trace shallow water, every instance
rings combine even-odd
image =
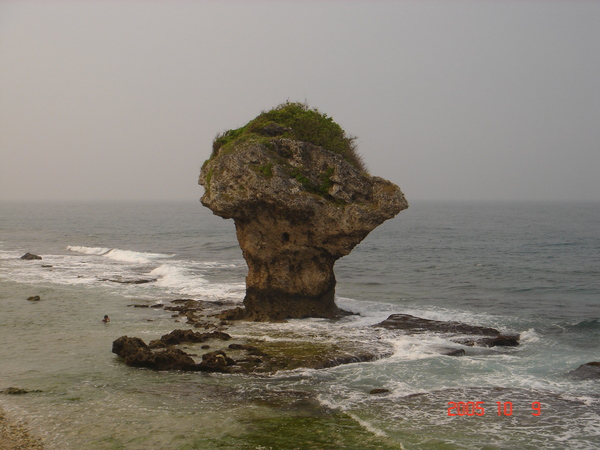
[[[320,319],[294,320],[286,324],[244,324],[235,328],[234,337],[299,334],[326,343],[344,339],[387,346],[394,352],[390,358],[320,370],[300,370],[264,376],[155,372],[127,367],[110,352],[112,341],[122,335],[139,336],[147,342],[186,324],[176,323],[168,311],[127,307],[136,302],[168,302],[179,297],[209,300],[243,300],[245,267],[232,225],[194,203],[113,204],[3,204],[0,214],[0,389],[13,386],[42,391],[21,396],[0,396],[0,404],[9,412],[26,418],[50,449],[243,448],[595,448],[600,447],[600,390],[597,381],[576,381],[564,375],[585,362],[599,360],[600,334],[600,204],[454,203],[418,203],[374,231],[352,254],[336,263],[338,305],[361,314],[335,323]],[[465,348],[439,334],[410,335],[368,327],[398,312],[439,320],[455,320],[522,334],[521,346],[514,348]],[[484,415],[448,416],[448,402],[484,402]],[[464,348],[467,355],[459,358],[440,355],[439,347]],[[43,261],[23,261],[18,258],[27,251],[42,255]],[[138,285],[103,280],[131,280],[142,278],[157,281]],[[498,415],[497,405],[512,404],[512,415]],[[368,395],[373,388],[388,388],[388,394]],[[105,313],[112,317],[109,325],[99,322]],[[41,295],[40,303],[25,300],[31,295]],[[531,405],[540,402],[540,415]]]

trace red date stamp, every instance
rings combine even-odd
[[[481,416],[485,415],[485,403],[481,401],[477,402],[448,402],[448,416]],[[512,402],[508,401],[506,402],[496,402],[497,406],[496,411],[498,416],[511,416],[513,413],[513,406]],[[533,416],[541,416],[541,403],[536,401],[531,403],[532,413]]]

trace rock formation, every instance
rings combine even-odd
[[[376,227],[409,206],[398,186],[386,180],[368,174],[354,151],[353,142],[332,119],[301,104],[287,103],[259,116],[242,128],[226,132],[215,140],[212,157],[202,166],[199,183],[206,189],[201,202],[217,215],[235,222],[237,237],[248,267],[244,305],[234,316],[261,321],[308,317],[334,318],[341,314],[334,301],[336,280],[333,271],[334,261],[346,255]]]

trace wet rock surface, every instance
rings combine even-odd
[[[38,255],[37,255],[27,252],[27,253],[20,257],[20,259],[27,260],[42,260],[42,257]]]
[[[568,373],[569,376],[573,378],[582,380],[591,379],[600,379],[600,362],[590,362],[580,366],[576,369]]]
[[[453,341],[465,346],[483,346],[487,347],[504,346],[515,346],[519,345],[519,335],[515,334],[502,335],[498,330],[493,328],[470,325],[453,321],[439,321],[421,318],[406,314],[392,314],[385,320],[373,326],[393,330],[401,330],[413,333],[431,332],[461,335],[470,335],[475,337],[462,337],[453,339]],[[452,356],[462,356],[458,350],[456,353],[452,352]]]

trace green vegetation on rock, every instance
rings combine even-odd
[[[211,157],[215,156],[221,151],[229,149],[244,142],[257,142],[268,146],[271,139],[276,138],[285,138],[303,141],[320,146],[332,152],[339,154],[348,162],[361,171],[365,171],[364,165],[356,150],[355,137],[346,135],[345,131],[330,117],[320,112],[315,108],[310,108],[307,104],[295,102],[286,102],[268,111],[262,113],[244,126],[237,129],[229,130],[217,135],[213,143],[213,152]]]

